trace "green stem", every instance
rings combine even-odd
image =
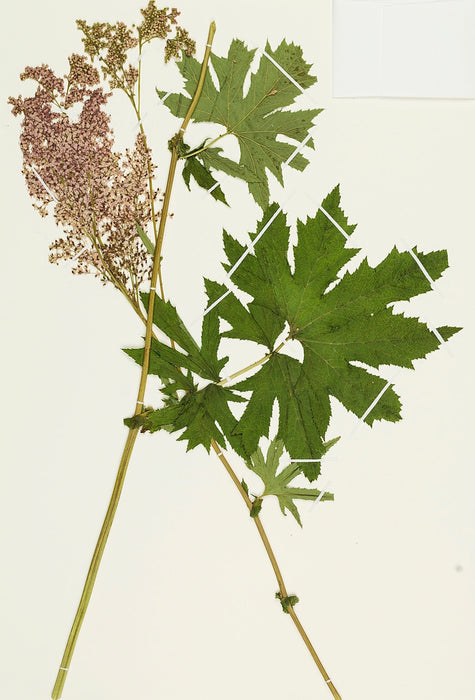
[[[275,354],[281,350],[285,343],[290,337],[290,335],[286,340],[281,342],[272,352],[267,354],[263,357],[253,363],[238,371],[232,374],[228,377],[216,383],[218,387],[226,384],[233,379],[246,373],[252,369],[259,366],[263,364]]]
[[[178,159],[178,145],[182,140],[188,124],[199,100],[205,79],[212,43],[216,29],[216,25],[213,21],[210,26],[205,54],[203,59],[199,78],[195,93],[179,130],[172,140],[172,150],[166,188],[160,218],[159,230],[157,235],[151,281],[151,290],[155,290],[161,264],[161,252],[170,200]],[[142,371],[136,407],[136,415],[142,412],[145,389],[148,373],[151,344],[155,298],[155,294],[150,293],[147,317],[146,331]]]
[[[181,159],[185,159],[196,155],[201,152],[206,150],[221,139],[233,132],[227,131],[225,133],[220,135],[211,141],[201,148],[181,156]]]
[[[61,696],[76,644],[92,593],[99,568],[120,498],[130,460],[139,429],[129,429],[110,501],[90,565],[74,621],[68,638],[52,693],[52,700],[58,700]],[[156,218],[154,209],[151,164],[149,159],[149,184],[152,215],[156,242],[151,282],[151,290],[155,289],[159,278],[163,298],[163,289],[160,272],[160,257],[169,205],[178,158],[177,144],[181,139],[198,101],[205,78],[212,40],[215,32],[214,21],[210,27],[207,46],[196,91],[182,125],[173,142],[171,159],[158,232],[156,225]],[[135,411],[135,416],[143,411],[143,401],[147,379],[153,328],[154,294],[150,294],[147,320],[128,296],[127,298],[146,325],[146,333],[143,364]],[[293,608],[290,604],[287,609],[297,629],[327,684],[335,700],[342,700],[330,679]],[[254,520],[275,574],[281,596],[286,599],[288,595],[283,577],[266,533],[259,517]],[[237,487],[249,510],[252,508],[252,503],[217,443],[213,439],[211,444]],[[221,385],[262,364],[283,347],[285,340],[268,355],[218,383]],[[140,96],[138,97],[138,109],[132,97],[131,99],[140,123]],[[141,122],[140,129],[146,148],[146,138]],[[217,138],[201,150],[204,150],[228,133]]]
[[[340,695],[336,689],[318,656],[297,615],[292,605],[288,605],[287,610],[298,631],[335,700],[342,700]],[[256,515],[253,519],[265,548],[276,578],[280,594],[282,598],[288,598],[288,594],[283,577],[274,553],[260,518]],[[237,488],[249,511],[252,509],[252,502],[218,444],[213,440],[211,440],[211,445]]]
[[[141,57],[142,49],[142,42],[139,36],[138,52],[139,50],[138,70],[137,93],[137,99],[138,111],[140,114],[141,108],[141,73],[142,55]]]
[[[58,700],[61,696],[79,633],[88,607],[103,554],[116,512],[130,459],[139,429],[130,429],[127,438],[110,501],[94,552],[83,589],[79,604],[61,661],[60,666],[51,696],[53,700]],[[151,289],[155,288],[159,270],[161,249],[163,241],[167,214],[178,156],[176,144],[172,152],[169,172],[155,250],[151,282]],[[155,294],[150,293],[146,327],[146,333],[143,364],[135,411],[135,416],[143,411],[143,401],[147,379],[152,335],[153,315]],[[181,139],[198,101],[204,81],[209,59],[211,45],[216,29],[213,21],[210,26],[205,54],[202,64],[200,78],[191,104],[175,140]]]
[[[127,438],[118,471],[112,494],[106,514],[92,558],[76,614],[63,655],[51,697],[55,700],[61,697],[63,689],[75,647],[90,599],[102,557],[112,525],[122,490],[129,462],[139,429],[130,429]]]

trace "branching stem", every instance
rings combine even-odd
[[[105,519],[96,545],[72,627],[69,635],[51,696],[53,700],[58,700],[61,696],[77,640],[89,603],[98,571],[120,497],[130,459],[139,429],[130,429],[128,434]],[[153,188],[150,194],[156,242],[150,289],[155,290],[159,275],[161,251],[170,199],[178,157],[177,142],[182,136],[197,104],[203,85],[209,59],[211,47],[216,28],[213,21],[210,26],[205,54],[202,63],[200,76],[194,96],[181,127],[173,142],[171,159],[158,232],[156,226],[156,220],[153,205]],[[143,411],[143,402],[148,373],[151,346],[155,293],[150,293],[146,325],[146,333],[143,364],[135,411],[135,416]],[[144,129],[140,123],[141,132]]]
[[[109,504],[90,565],[78,607],[62,658],[51,698],[57,700],[61,697],[69,668],[79,634],[88,606],[102,558],[120,498],[128,467],[139,429],[135,428],[129,430]],[[152,218],[156,242],[150,288],[154,291],[159,280],[161,297],[164,298],[161,276],[161,254],[167,217],[178,157],[178,147],[198,101],[204,83],[212,42],[216,30],[214,21],[210,26],[206,50],[196,91],[180,129],[172,141],[170,164],[158,231],[154,203],[151,164],[148,158],[149,186]],[[142,315],[139,308],[134,308],[146,323],[146,331],[143,363],[135,411],[135,416],[142,412],[149,365],[153,324],[155,293],[150,293],[146,320]],[[292,605],[288,605],[288,612],[335,699],[341,700],[341,696],[335,688],[299,620]],[[278,564],[266,533],[259,517],[254,517],[254,521],[272,566],[282,598],[288,598],[286,586]],[[242,485],[216,442],[212,439],[211,444],[240,493],[248,509],[252,509],[252,503]],[[283,347],[285,341],[264,357],[220,382],[220,386],[262,364]],[[140,92],[138,104],[130,97],[139,121],[139,126],[145,147],[147,147],[146,137],[140,117]]]
[[[297,615],[292,605],[288,604],[287,610],[313,659],[335,700],[342,700],[340,695],[336,689],[318,656]],[[259,516],[253,517],[253,519],[265,548],[276,578],[280,595],[284,598],[288,598],[288,594],[282,574],[266,533]],[[211,445],[237,488],[249,511],[252,509],[252,502],[218,444],[213,440],[211,440]]]
[[[191,118],[200,97],[206,74],[212,42],[216,29],[215,23],[211,22],[204,58],[202,62],[201,70],[195,93],[179,130],[172,141],[172,151],[167,181],[156,242],[151,280],[151,290],[155,289],[161,264],[161,252],[170,200],[178,159],[178,143],[182,141],[183,135]],[[143,402],[148,374],[151,344],[155,298],[155,294],[150,292],[147,318],[144,354],[141,377],[137,399],[135,416],[142,412]]]

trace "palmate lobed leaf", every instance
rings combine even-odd
[[[257,373],[234,386],[235,390],[252,392],[244,414],[233,430],[233,446],[245,459],[254,452],[261,436],[268,435],[274,400],[278,400],[280,413],[278,437],[283,438],[288,451],[294,458],[320,458],[324,452],[324,433],[321,426],[327,427],[329,418],[328,397],[317,384],[302,378],[301,362],[283,353],[275,353]],[[319,464],[308,463],[304,465],[304,473],[311,479],[318,478]]]
[[[394,248],[384,260],[373,268],[364,259],[355,271],[339,277],[340,270],[358,251],[347,244],[353,230],[340,207],[339,189],[335,188],[325,200],[316,215],[297,225],[298,242],[294,249],[295,270],[291,270],[288,258],[289,232],[284,216],[281,212],[232,275],[232,281],[253,299],[246,307],[232,294],[228,294],[218,306],[219,314],[232,326],[224,335],[265,344],[270,351],[286,326],[290,337],[303,347],[303,362],[276,351],[258,372],[233,387],[238,390],[253,392],[245,410],[233,432],[234,448],[248,460],[257,448],[259,437],[267,434],[274,401],[279,403],[279,423],[277,437],[282,440],[293,459],[319,460],[324,452],[325,436],[331,415],[330,396],[334,397],[360,418],[386,387],[384,392],[364,421],[370,424],[379,419],[395,421],[400,418],[400,401],[392,386],[370,370],[386,364],[413,368],[413,360],[424,357],[439,346],[439,339],[425,324],[417,319],[394,313],[392,302],[411,298],[432,289],[410,252],[399,252]],[[438,279],[448,264],[446,250],[424,254],[413,250],[433,280]],[[224,248],[228,261],[224,266],[228,271],[243,254],[245,247],[224,232]],[[276,213],[277,205],[271,205],[250,237],[253,242],[264,225]],[[309,479],[317,479],[320,469],[316,462],[301,463],[301,469]],[[445,340],[458,331],[455,327],[437,328],[439,334]],[[324,211],[344,230],[346,238],[326,215]],[[217,294],[222,288],[208,283],[208,288]]]
[[[154,342],[153,348],[159,349],[163,357],[164,352],[168,360],[175,363],[179,367],[184,367],[190,369],[201,377],[213,381],[219,381],[221,369],[229,358],[218,359],[217,355],[219,343],[219,320],[216,313],[206,315],[203,321],[202,330],[202,347],[199,346],[179,316],[177,311],[170,302],[165,302],[155,293],[153,322],[155,326],[182,348],[186,354],[180,352],[161,343]],[[145,308],[148,309],[149,297],[148,293],[142,293],[141,297]]]
[[[189,373],[182,372],[182,368],[193,370],[195,366],[190,357],[179,352],[170,347],[152,338],[150,355],[148,373],[159,376],[164,381],[166,381],[165,391],[169,394],[178,390],[189,391],[193,390],[195,385],[193,380]],[[143,365],[144,348],[128,348],[123,351],[141,366]]]
[[[209,453],[211,440],[215,440],[222,448],[226,446],[225,436],[230,432],[237,421],[229,408],[229,402],[242,402],[246,400],[231,390],[211,384],[200,390],[194,389],[189,392],[175,404],[171,406],[166,406],[157,410],[144,412],[143,416],[134,416],[124,422],[130,427],[136,427],[141,426],[144,431],[153,432],[163,429],[173,432],[184,430],[177,440],[187,440],[187,452],[201,444]]]
[[[334,495],[326,492],[322,495],[320,490],[290,486],[290,483],[302,472],[296,464],[291,464],[277,472],[284,449],[284,441],[275,438],[269,445],[266,458],[259,447],[252,455],[246,466],[258,475],[264,484],[264,491],[258,498],[256,502],[260,502],[264,497],[273,495],[277,497],[283,515],[287,509],[295,518],[300,526],[302,525],[299,513],[293,500],[315,500],[320,497],[320,500],[334,500]]]
[[[176,309],[168,302],[164,302],[156,295],[154,309],[154,325],[180,346],[180,350],[152,338],[148,374],[156,374],[162,379],[163,385],[161,389],[166,398],[163,407],[156,410],[149,409],[138,415],[128,418],[124,422],[129,428],[140,428],[144,431],[154,432],[163,428],[169,432],[183,431],[178,439],[187,441],[187,451],[201,444],[209,451],[212,439],[224,448],[226,435],[230,435],[237,422],[229,407],[229,402],[245,402],[244,398],[229,389],[218,385],[221,370],[228,358],[218,358],[219,338],[219,318],[216,311],[212,311],[204,316],[202,325],[201,348],[196,342],[185,326]],[[144,348],[123,350],[139,364],[143,364]],[[192,374],[212,382],[199,391]],[[142,294],[142,300],[146,309],[149,302],[149,294]],[[208,306],[217,298],[208,294]],[[186,393],[178,397],[178,391]]]
[[[162,377],[165,406],[132,419],[146,430],[184,431],[179,439],[188,440],[188,450],[201,443],[209,451],[212,439],[223,446],[227,443],[248,462],[256,452],[260,438],[268,434],[275,400],[280,408],[276,439],[282,441],[293,461],[295,473],[302,472],[311,481],[320,474],[320,460],[328,448],[326,435],[331,415],[331,396],[370,425],[376,420],[398,421],[401,405],[393,386],[375,372],[382,364],[412,368],[415,359],[424,357],[460,329],[446,326],[437,329],[437,335],[418,319],[394,312],[393,303],[430,291],[431,286],[412,255],[416,257],[435,281],[447,267],[447,252],[398,252],[395,248],[374,268],[364,259],[354,271],[342,273],[342,269],[359,251],[349,245],[354,227],[349,224],[340,206],[339,188],[335,188],[326,198],[315,216],[297,222],[298,241],[293,250],[294,268],[289,263],[289,230],[285,216],[276,205],[271,205],[250,237],[253,247],[248,249],[224,231],[225,267],[236,286],[252,298],[246,306],[223,285],[205,279],[209,311],[203,318],[201,348],[185,327],[174,307],[156,297],[154,320],[156,326],[177,344],[176,349],[154,339],[152,343],[149,371]],[[267,348],[268,358],[256,373],[228,389],[218,385],[225,358],[218,359],[219,341],[223,336],[252,341]],[[287,328],[288,340],[299,342],[304,353],[302,362],[287,354],[276,342]],[[247,401],[242,417],[237,420],[228,406],[235,401]],[[213,383],[198,391],[194,374]],[[141,364],[143,349],[125,351]],[[228,322],[230,329],[220,333],[220,317]],[[247,400],[235,392],[251,392]],[[264,236],[261,230],[272,219]],[[144,305],[148,305],[148,295],[143,295]]]
[[[237,138],[240,150],[240,158],[238,163],[221,155],[220,149],[203,144],[182,157],[200,162],[200,167],[195,167],[198,184],[207,188],[212,168],[246,181],[250,192],[261,208],[266,208],[269,202],[268,170],[283,184],[282,166],[294,153],[297,145],[307,137],[314,119],[321,110],[316,109],[291,111],[287,109],[302,92],[267,56],[262,55],[256,72],[252,73],[248,92],[244,96],[244,82],[249,73],[255,50],[249,50],[242,41],[234,39],[225,58],[211,53],[211,61],[219,82],[219,90],[215,87],[208,71],[203,88],[193,115],[193,121],[220,124],[224,129],[222,135],[232,135]],[[267,42],[266,51],[303,90],[309,87],[318,80],[309,73],[311,66],[303,60],[301,48],[284,40],[274,52]],[[171,94],[162,101],[176,117],[185,117],[197,84],[201,66],[195,58],[185,56],[177,65],[185,80],[186,94]],[[299,151],[288,164],[297,170],[303,170],[309,162]],[[184,175],[189,180],[190,166],[185,164]],[[295,145],[282,141],[281,136],[293,140]],[[158,95],[163,99],[167,93],[157,90]],[[309,139],[306,145],[313,148],[313,141]]]

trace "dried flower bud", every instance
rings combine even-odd
[[[89,55],[92,60],[100,55],[101,51],[107,47],[108,35],[108,24],[95,22],[91,25],[86,24],[85,20],[77,20],[76,24],[78,28],[83,34],[84,51]]]
[[[129,89],[133,91],[134,86],[138,80],[139,74],[139,70],[130,64],[127,69],[124,70],[124,74],[126,83]]]
[[[168,13],[168,8],[158,9],[153,0],[148,3],[147,8],[139,10],[143,17],[142,23],[138,28],[140,39],[143,44],[148,42],[155,38],[165,39],[171,30],[171,24],[176,24],[176,17],[180,14],[175,7]]]
[[[127,59],[127,51],[138,45],[138,40],[132,34],[132,30],[127,27],[123,22],[118,22],[114,25],[108,25],[109,34],[108,37],[107,50],[105,60],[109,70],[119,71],[124,65]]]
[[[100,77],[97,69],[88,62],[86,56],[74,53],[69,58],[70,69],[69,73],[66,77],[70,85],[79,85],[84,87],[96,85],[100,82]]]
[[[108,79],[111,88],[125,88],[121,74],[127,60],[127,51],[138,46],[138,39],[134,37],[132,31],[121,21],[113,25],[109,23],[94,23],[90,26],[83,20],[77,20],[77,25],[83,34],[84,49],[91,59],[100,58],[102,63],[102,70],[104,77]],[[134,74],[129,74],[131,80]]]
[[[25,68],[24,72],[20,74],[20,80],[32,79],[36,81],[46,92],[53,96],[55,92],[57,92],[64,95],[64,87],[62,79],[56,77],[51,69],[45,64],[38,67],[33,67],[29,66]]]
[[[168,62],[172,58],[181,58],[181,51],[184,51],[187,56],[190,56],[196,52],[196,42],[190,38],[188,31],[180,27],[177,27],[175,37],[167,40],[165,48],[165,62]]]

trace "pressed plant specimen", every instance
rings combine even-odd
[[[299,47],[284,40],[274,50],[268,43],[255,69],[251,69],[256,52],[234,38],[225,57],[211,52],[216,27],[212,22],[201,62],[194,57],[195,43],[178,23],[178,10],[158,9],[152,0],[143,11],[140,25],[77,22],[84,41],[84,54],[71,54],[68,74],[60,79],[47,65],[26,68],[21,77],[37,82],[34,97],[10,98],[14,114],[23,116],[21,142],[27,186],[41,215],[46,215],[52,202],[56,221],[65,234],[51,245],[50,262],[72,261],[75,274],[92,273],[119,290],[146,327],[143,346],[124,350],[142,368],[134,411],[124,421],[128,431],[112,494],[51,696],[60,698],[118,504],[136,440],[141,432],[168,431],[187,443],[188,451],[199,446],[215,453],[236,486],[258,530],[276,578],[281,608],[292,620],[334,698],[342,697],[323,665],[296,612],[297,596],[289,592],[259,514],[266,496],[276,496],[283,514],[288,511],[302,524],[295,500],[331,501],[334,495],[315,487],[323,457],[337,441],[331,422],[331,396],[369,425],[376,420],[398,421],[401,404],[392,384],[376,371],[382,366],[413,367],[413,361],[434,351],[460,329],[448,325],[432,329],[418,319],[394,312],[393,304],[429,291],[447,267],[447,252],[392,251],[374,268],[364,258],[352,272],[344,269],[360,250],[351,246],[353,229],[341,207],[339,187],[335,187],[308,218],[297,223],[295,244],[282,205],[270,202],[269,172],[282,183],[284,165],[303,171],[308,163],[301,150],[314,147],[310,131],[319,109],[292,109],[297,96],[317,81]],[[166,295],[161,273],[163,244],[175,174],[180,170],[188,188],[192,180],[222,203],[228,204],[219,177],[221,172],[241,180],[263,213],[246,245],[224,231],[226,284],[204,279],[208,305],[203,311],[200,343],[195,339]],[[180,122],[169,142],[170,164],[163,194],[154,182],[155,169],[141,117],[142,49],[150,40],[163,40],[165,62],[175,58],[185,86],[181,92],[171,93],[156,89],[160,101]],[[140,127],[134,147],[122,154],[115,152],[105,89],[124,92]],[[255,362],[227,376],[228,358],[219,356],[222,337],[256,344]],[[240,458],[263,482],[262,492],[254,496],[236,474],[231,461]],[[217,125],[221,132],[192,145],[184,140],[189,121]],[[151,373],[161,378],[160,398],[153,407],[145,404],[146,381]],[[218,142],[223,139],[235,139],[240,157],[227,157]],[[286,352],[291,342],[300,344],[301,360]],[[278,406],[277,428],[272,435],[271,416]],[[311,486],[294,482],[303,475]]]

